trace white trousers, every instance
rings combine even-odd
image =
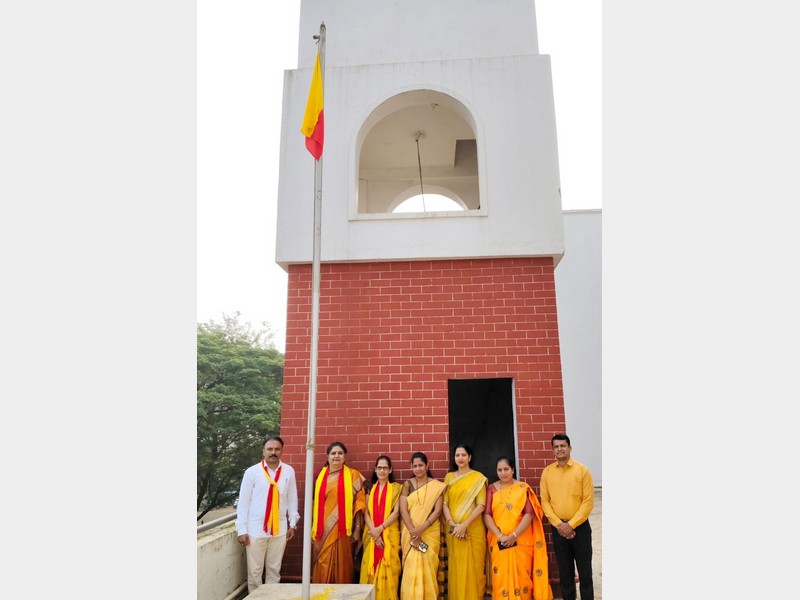
[[[250,542],[246,549],[248,584],[248,593],[252,592],[262,584],[262,573],[265,573],[264,583],[279,583],[281,565],[287,541],[286,534],[274,537],[249,537]]]

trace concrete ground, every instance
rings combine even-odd
[[[595,596],[595,600],[602,600],[602,488],[595,488],[595,505],[589,519],[592,528],[593,544],[593,572]],[[235,512],[235,508],[231,507],[219,509],[211,511],[203,517],[202,521],[206,523]]]

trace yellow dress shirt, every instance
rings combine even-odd
[[[594,506],[594,498],[593,481],[589,468],[571,458],[563,468],[556,462],[547,466],[542,473],[540,484],[540,497],[543,510],[549,521],[555,527],[566,519],[573,529],[577,527],[587,520]]]

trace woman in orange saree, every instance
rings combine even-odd
[[[360,583],[375,585],[375,600],[398,600],[398,595],[401,569],[400,550],[400,498],[402,485],[393,480],[391,458],[382,454],[376,461],[372,481],[372,485],[367,496],[367,510],[364,515],[365,523],[363,542],[363,554],[360,572]]]
[[[439,565],[439,551],[441,539],[441,526],[440,517],[443,501],[444,483],[433,478],[428,468],[428,459],[423,452],[415,452],[412,456],[411,466],[414,477],[404,483],[400,501],[400,513],[404,525],[402,533],[402,579],[400,593],[401,600],[436,600],[439,591],[437,577]]]
[[[314,565],[311,579],[312,583],[355,583],[354,549],[354,544],[360,544],[363,516],[366,505],[363,483],[365,479],[360,472],[345,465],[346,447],[340,442],[334,442],[325,450],[328,458],[326,465],[316,478],[311,529]]]
[[[523,600],[552,600],[553,596],[548,580],[548,560],[543,527],[543,510],[533,490],[528,484],[515,479],[515,465],[513,459],[504,456],[497,459],[496,467],[499,480],[487,488],[487,504],[483,517],[488,531],[487,538],[491,561],[491,583],[493,600],[512,598]]]
[[[458,470],[447,473],[444,481],[447,486],[444,496],[443,513],[448,527],[447,542],[448,562],[447,585],[448,600],[483,600],[486,589],[486,530],[482,515],[486,502],[486,493],[487,479],[484,475],[471,469],[472,451],[467,445],[457,445],[454,451],[454,459]]]

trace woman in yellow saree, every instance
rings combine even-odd
[[[363,540],[363,554],[360,572],[360,583],[375,585],[375,600],[398,600],[401,567],[400,554],[400,523],[399,519],[400,499],[402,485],[393,480],[391,458],[382,454],[376,461],[370,490],[367,496],[367,510],[364,515],[365,525]]]
[[[402,580],[400,592],[401,600],[436,600],[439,591],[437,577],[439,565],[439,555],[441,528],[440,520],[445,484],[433,478],[428,468],[428,459],[423,452],[415,452],[412,456],[411,466],[414,477],[404,483],[400,501],[400,513],[404,525],[402,533]]]
[[[486,502],[486,493],[487,479],[484,475],[471,469],[472,449],[465,445],[457,445],[454,451],[454,459],[458,470],[447,473],[444,481],[447,486],[444,496],[443,512],[448,528],[447,541],[448,561],[447,588],[449,600],[483,600],[486,589],[486,530],[482,515]]]
[[[360,544],[363,514],[366,507],[363,483],[365,479],[360,472],[345,465],[346,447],[340,442],[332,442],[325,451],[329,460],[316,479],[312,513],[313,569],[311,579],[312,583],[355,583],[354,552],[354,544]]]
[[[513,459],[503,456],[497,459],[496,467],[499,480],[487,488],[487,504],[483,517],[488,531],[487,538],[491,561],[491,584],[493,600],[512,598],[523,600],[552,600],[553,596],[548,579],[548,560],[543,527],[543,510],[533,490],[528,484],[515,479],[515,464]]]

